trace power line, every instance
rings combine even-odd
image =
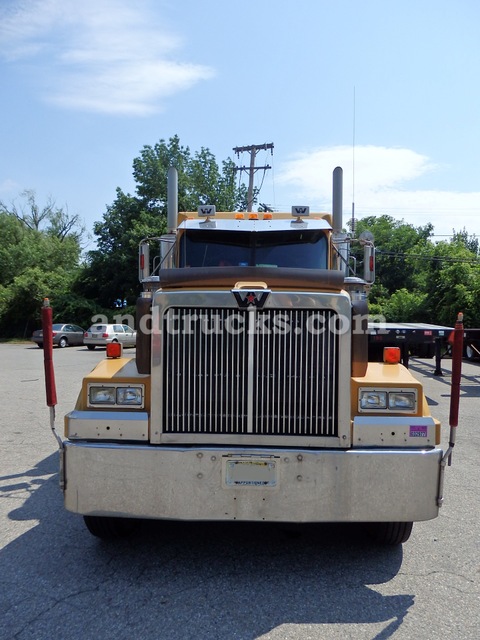
[[[476,258],[459,258],[443,256],[427,256],[420,254],[414,254],[394,252],[384,251],[376,249],[376,257],[387,257],[408,259],[409,258],[414,258],[423,260],[451,262],[454,263],[466,263],[474,265],[480,265],[480,259]]]

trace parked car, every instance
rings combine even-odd
[[[53,344],[63,348],[69,346],[74,346],[83,345],[84,336],[85,330],[78,325],[70,324],[57,323],[52,325],[53,340]],[[44,337],[43,336],[43,330],[41,329],[33,332],[31,339],[41,348],[43,348]]]
[[[105,346],[110,343],[115,342],[121,343],[125,347],[136,347],[136,331],[127,325],[117,324],[94,324],[85,332],[83,340],[89,350],[93,350],[97,346]]]

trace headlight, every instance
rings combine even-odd
[[[408,393],[404,392],[400,393],[396,392],[390,392],[389,395],[389,409],[406,410],[415,410],[416,398],[415,393]]]
[[[136,385],[116,384],[109,386],[96,383],[92,383],[88,385],[88,406],[95,407],[107,407],[118,408],[128,406],[134,408],[143,408],[144,404],[144,385]]]
[[[375,409],[386,409],[387,405],[387,393],[383,391],[360,391],[360,408],[364,410]]]
[[[400,388],[394,389],[380,388],[365,388],[359,388],[358,395],[358,409],[360,413],[369,412],[379,412],[384,411],[414,413],[417,411],[417,403],[418,391],[414,388],[404,389]]]
[[[89,402],[92,404],[115,404],[116,392],[115,387],[95,387],[91,386],[89,390]]]
[[[116,398],[117,404],[141,406],[142,404],[142,387],[117,387],[117,394]]]

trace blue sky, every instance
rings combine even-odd
[[[89,231],[115,198],[117,186],[133,195],[132,163],[143,147],[175,135],[193,152],[207,146],[220,162],[230,156],[243,166],[249,162],[248,153],[236,159],[233,147],[273,142],[275,153],[259,152],[256,164],[271,164],[272,170],[256,173],[257,185],[263,184],[259,200],[281,210],[290,210],[291,204],[308,204],[314,210],[331,210],[332,171],[338,164],[344,168],[344,220],[350,218],[354,199],[356,217],[387,214],[417,226],[432,222],[438,240],[464,228],[480,237],[480,84],[477,77],[480,60],[480,3],[476,0],[296,0],[244,0],[240,3],[216,0],[0,0],[0,63],[2,87],[0,106],[0,201],[20,204],[22,190],[33,189],[41,206],[49,198],[83,219]]]

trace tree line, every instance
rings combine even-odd
[[[464,313],[465,327],[480,327],[480,263],[479,240],[464,229],[453,234],[450,240],[437,242],[432,240],[434,228],[431,223],[418,227],[394,219],[388,215],[376,216],[368,216],[358,222],[358,235],[363,231],[367,230],[373,233],[376,249],[376,277],[369,296],[369,313],[382,315],[390,322],[422,322],[453,327],[459,311]]]
[[[128,304],[121,312],[134,314],[134,305],[139,293],[137,264],[138,246],[141,239],[160,235],[166,231],[167,203],[167,175],[170,165],[178,169],[178,202],[180,211],[192,211],[202,204],[215,204],[218,210],[246,210],[247,188],[236,182],[235,164],[230,158],[219,163],[206,147],[194,153],[175,136],[167,140],[161,140],[153,146],[146,145],[132,164],[136,186],[134,195],[117,188],[116,198],[93,228],[97,248],[84,253],[86,231],[79,218],[50,200],[40,208],[33,190],[22,193],[22,206],[0,202],[0,338],[27,337],[40,325],[40,309],[44,298],[49,297],[54,313],[54,322],[71,322],[88,328],[93,316],[99,313],[112,318],[117,313],[115,301],[120,299]],[[370,313],[383,315],[388,321],[411,322],[419,321],[452,326],[459,310],[464,312],[466,326],[480,326],[480,261],[478,240],[465,231],[455,232],[450,241],[433,242],[433,225],[417,227],[384,215],[367,217],[357,222],[356,237],[365,229],[373,233],[376,247],[376,280],[369,297]],[[352,254],[361,264],[363,253],[358,243],[352,242]]]

